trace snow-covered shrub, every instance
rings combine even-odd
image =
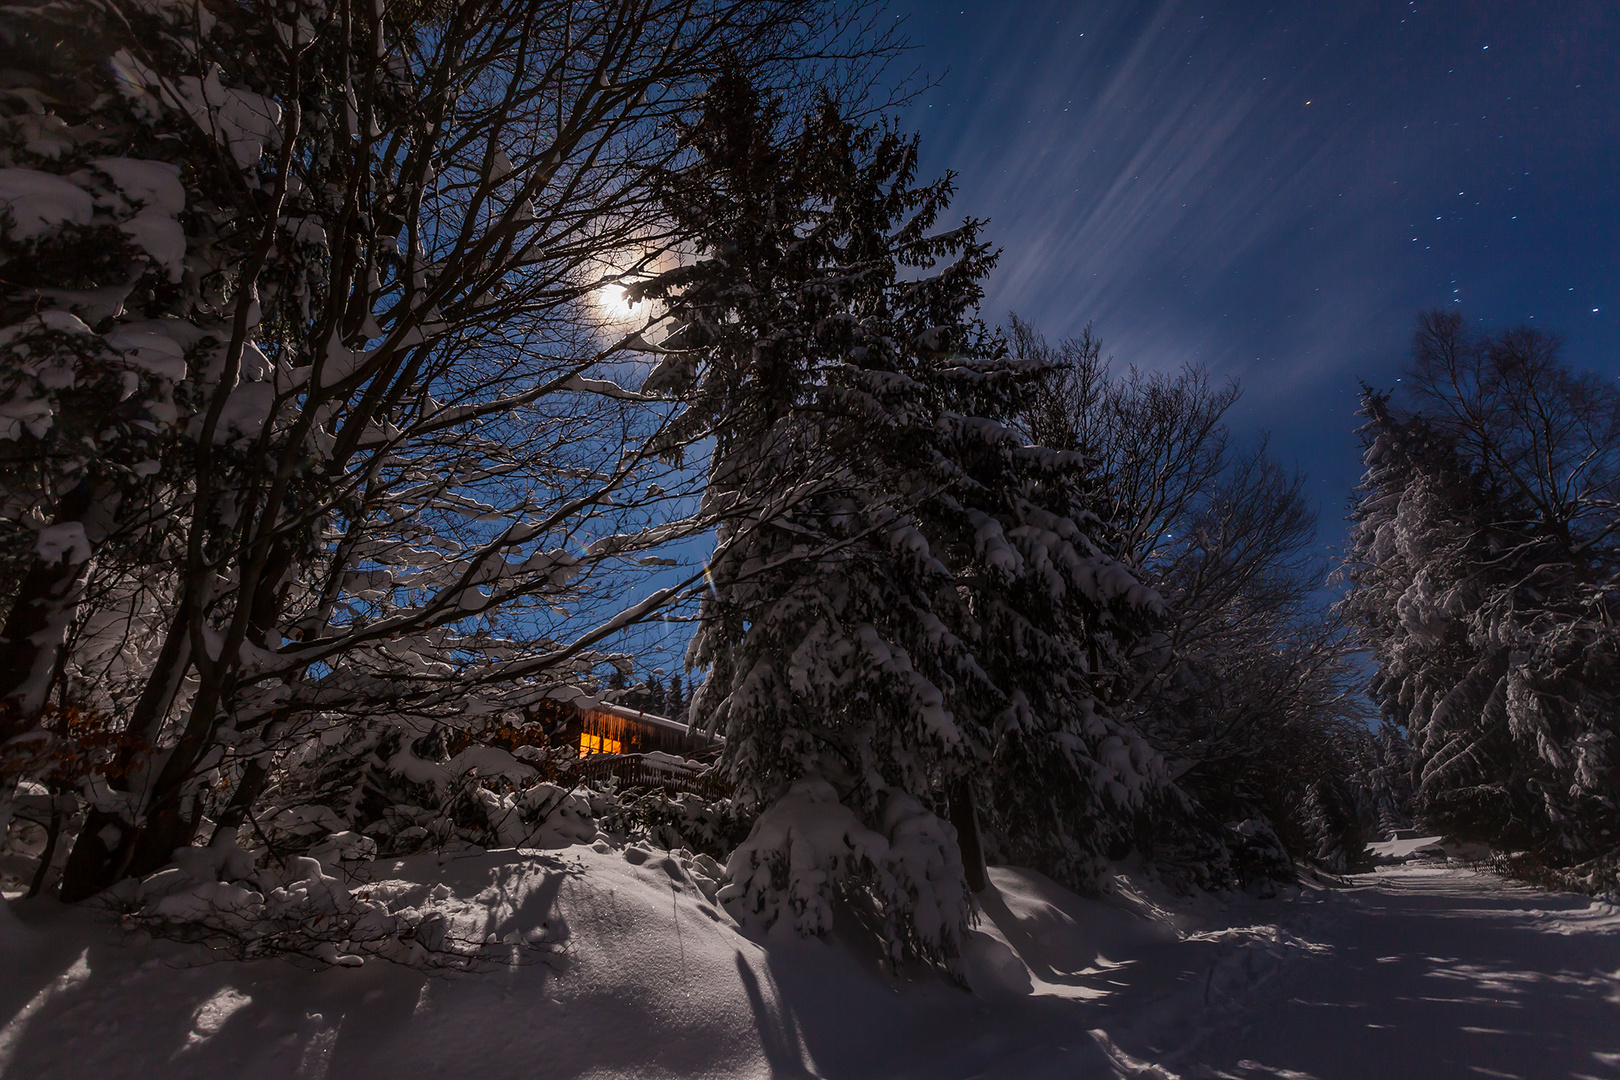
[[[1263,896],[1274,895],[1275,883],[1291,883],[1297,880],[1294,864],[1286,847],[1270,825],[1258,818],[1251,818],[1243,821],[1226,823],[1224,837],[1230,856],[1230,865],[1240,887],[1256,889]]]
[[[730,797],[708,797],[695,792],[668,793],[657,787],[642,791],[617,792],[613,805],[596,822],[602,831],[652,843],[670,849],[688,849],[718,859],[725,859],[749,834],[754,818]]]
[[[1607,899],[1612,903],[1620,901],[1620,845],[1604,854],[1571,866],[1552,866],[1545,859],[1528,852],[1499,853],[1490,860],[1491,867],[1504,875],[1544,888],[1574,892]]]
[[[49,848],[51,818],[57,807],[57,801],[43,783],[24,781],[0,799],[0,882],[8,891],[31,886],[40,871],[40,863]]]
[[[759,817],[747,839],[729,857],[719,898],[742,921],[768,928],[782,921],[801,934],[825,934],[832,926],[834,900],[873,905],[895,962],[911,954],[948,965],[960,954],[962,931],[972,916],[954,829],[902,792],[887,793],[881,830],[869,828],[839,800],[838,792],[822,778],[811,776],[797,781]]]
[[[1153,817],[1151,835],[1135,844],[1151,868],[1170,888],[1179,893],[1220,892],[1239,887],[1240,883],[1233,866],[1232,835],[1213,815],[1183,805],[1172,808],[1160,807]]]
[[[106,896],[124,929],[200,943],[220,954],[237,959],[276,957],[308,960],[322,965],[357,966],[371,958],[425,968],[465,968],[489,961],[512,962],[514,946],[539,958],[555,947],[543,934],[493,946],[484,940],[458,937],[443,913],[384,900],[327,867],[369,850],[366,838],[342,833],[322,845],[333,862],[302,855],[280,860],[232,846],[179,848],[173,865],[137,881],[126,881]]]
[[[261,829],[272,850],[313,854],[312,846],[330,843],[333,836],[358,834],[384,854],[403,854],[452,842],[487,847],[557,847],[592,841],[599,831],[597,817],[617,806],[617,797],[582,785],[572,769],[579,759],[573,748],[521,747],[516,751],[470,742],[452,756],[440,730],[412,740],[408,728],[377,723],[341,727],[332,743],[313,734],[302,749],[281,762],[266,796],[267,810]],[[257,844],[257,838],[244,833],[244,843]]]

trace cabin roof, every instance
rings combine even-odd
[[[587,712],[599,712],[685,734],[690,730],[686,723],[612,703],[602,702],[583,710]],[[723,741],[723,737],[715,736],[714,741]]]

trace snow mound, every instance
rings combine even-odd
[[[826,937],[799,938],[784,921],[767,931],[742,927],[713,899],[721,869],[710,858],[599,839],[593,845],[343,861],[344,869],[288,873],[287,899],[337,911],[350,902],[409,912],[458,940],[481,942],[492,964],[449,976],[368,958],[360,967],[263,961],[211,963],[197,947],[167,940],[113,940],[104,921],[50,901],[30,901],[0,914],[0,1076],[54,1078],[410,1078],[829,1077],[985,1077],[1007,1079],[1260,1075],[1240,1062],[1265,1061],[1265,1075],[1342,1075],[1325,1062],[1384,1062],[1380,1075],[1451,1075],[1443,1061],[1489,1062],[1509,1041],[1486,1042],[1464,1028],[1478,1010],[1526,1011],[1514,1054],[1552,1046],[1564,1076],[1580,1056],[1611,1048],[1594,1017],[1611,1008],[1620,916],[1613,904],[1537,892],[1442,863],[1393,867],[1336,891],[1302,886],[1273,901],[1173,897],[1142,876],[1113,876],[1107,897],[1083,898],[1030,871],[996,866],[960,955],[967,991],[924,966],[885,968],[879,932],[836,903]],[[150,899],[182,905],[230,858],[198,848]],[[1267,1044],[1256,1046],[1247,1033],[1277,1016]],[[1388,983],[1387,1002],[1363,997]],[[1354,1004],[1328,1014],[1320,1002]]]
[[[883,928],[891,959],[898,961],[908,954],[947,960],[958,956],[960,935],[971,914],[961,884],[963,871],[954,829],[902,792],[891,792],[885,808],[882,834],[865,826],[823,778],[811,777],[798,781],[760,816],[747,840],[732,853],[727,868],[728,883],[719,897],[740,918],[767,928],[783,919],[800,934],[824,934],[832,928],[834,900],[858,890],[869,890],[887,914],[910,908],[914,929],[910,937],[891,914]]]
[[[482,942],[495,964],[448,977],[335,948],[320,971],[271,960],[207,963],[197,947],[167,940],[110,944],[105,924],[80,911],[35,901],[0,928],[0,965],[25,977],[0,981],[0,1074],[48,1077],[377,1077],[410,1076],[554,1077],[822,1075],[833,1076],[935,1075],[1004,1058],[1011,1046],[1074,1041],[1075,1060],[1101,1064],[1106,1058],[1081,1028],[1054,1029],[1046,1006],[1085,1007],[1107,999],[1134,954],[1177,938],[1173,926],[1136,915],[1123,903],[1082,899],[1032,872],[994,867],[982,918],[963,944],[962,966],[973,987],[966,992],[925,966],[885,970],[878,937],[839,907],[827,938],[800,938],[785,924],[769,931],[742,928],[714,899],[722,869],[709,857],[598,841],[555,851],[509,850],[346,862],[342,871],[297,859],[279,896],[212,879],[230,869],[204,848],[146,888],[142,903],[176,909],[205,902],[217,907],[296,906],[337,915],[360,908],[437,926],[455,940]]]

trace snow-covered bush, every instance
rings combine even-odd
[[[238,960],[272,957],[307,960],[322,966],[359,966],[368,958],[433,969],[463,969],[491,962],[512,963],[514,947],[539,960],[557,948],[543,930],[518,940],[495,943],[458,934],[443,912],[385,899],[341,872],[328,873],[339,861],[366,850],[366,838],[346,834],[325,844],[330,861],[300,855],[280,860],[231,846],[179,848],[173,865],[137,881],[125,881],[104,898],[118,915],[122,928],[201,944],[218,953]]]
[[[1489,866],[1506,876],[1544,888],[1579,893],[1607,899],[1612,903],[1620,900],[1620,850],[1612,850],[1603,855],[1570,866],[1554,866],[1542,857],[1526,851],[1499,853],[1491,858]]]
[[[802,934],[824,934],[832,928],[834,901],[873,905],[895,963],[914,954],[949,963],[960,954],[962,931],[972,916],[954,829],[901,792],[888,793],[880,829],[869,828],[841,802],[837,791],[821,777],[809,776],[797,781],[760,815],[747,839],[730,856],[725,871],[727,882],[718,897],[740,920],[767,928],[781,922]]]
[[[313,734],[281,760],[264,795],[263,843],[278,852],[314,853],[310,845],[326,843],[333,834],[360,834],[385,854],[405,854],[429,847],[455,843],[492,847],[557,847],[592,841],[598,835],[597,817],[618,804],[614,795],[582,786],[576,773],[577,751],[572,748],[519,747],[523,754],[472,741],[452,755],[446,746],[442,728],[414,740],[409,729],[381,723],[332,728],[332,741]],[[255,846],[261,841],[243,829],[242,842]]]
[[[734,799],[724,796],[714,797],[687,791],[668,793],[657,787],[637,792],[617,792],[612,805],[604,809],[598,817],[598,827],[606,832],[670,849],[687,849],[717,859],[725,859],[749,834],[754,819]]]
[[[1252,818],[1239,822],[1227,822],[1225,841],[1230,854],[1231,869],[1241,887],[1256,889],[1262,896],[1274,894],[1274,884],[1296,880],[1293,862],[1286,847],[1271,826],[1261,819]]]

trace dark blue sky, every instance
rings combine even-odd
[[[1346,495],[1360,473],[1353,412],[1358,382],[1393,385],[1419,308],[1450,305],[1487,324],[1528,322],[1564,333],[1570,362],[1620,376],[1620,2],[1515,2],[1057,2],[939,3],[895,2],[923,73],[939,81],[904,112],[906,125],[922,134],[924,173],[958,172],[957,212],[987,217],[1004,254],[985,307],[995,321],[1012,308],[1055,338],[1094,323],[1117,362],[1166,369],[1192,359],[1245,387],[1233,424],[1247,438],[1269,429],[1275,454],[1307,471],[1322,513],[1322,541],[1339,544]]]

